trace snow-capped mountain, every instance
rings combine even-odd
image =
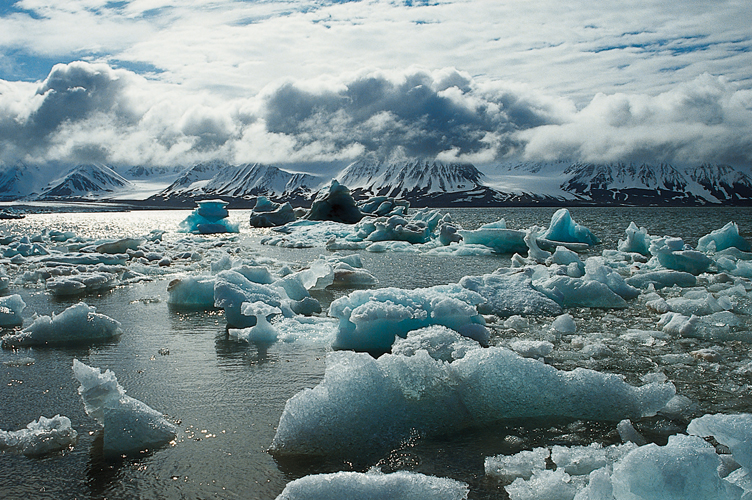
[[[408,200],[414,206],[448,206],[462,204],[468,206],[475,206],[487,204],[497,204],[508,199],[510,195],[496,191],[483,183],[484,174],[470,163],[449,163],[433,160],[415,159],[399,161],[381,161],[369,155],[348,165],[336,178],[339,183],[348,187],[356,199],[360,199],[375,196],[387,196]]]
[[[220,197],[247,200],[262,195],[274,200],[310,202],[316,189],[327,180],[309,174],[288,172],[275,166],[256,163],[237,166],[222,164],[200,164],[187,171],[167,188],[152,197],[154,199],[163,199],[167,200]]]
[[[0,201],[10,201],[19,199],[28,196],[32,193],[39,190],[48,180],[39,166],[35,165],[28,165],[20,163],[0,169]]]
[[[568,178],[562,185],[562,189],[586,200],[604,204],[613,203],[645,204],[658,203],[690,204],[702,204],[703,197],[701,191],[690,185],[683,174],[669,164],[650,165],[646,164],[626,164],[622,163],[608,164],[575,163],[563,172]]]
[[[44,187],[39,195],[31,197],[38,200],[55,200],[100,199],[114,193],[132,188],[132,183],[105,165],[86,164],[77,166],[58,179],[54,180]]]
[[[731,167],[726,165],[720,165],[704,164],[698,167],[685,169],[685,172],[690,179],[698,184],[708,191],[711,195],[722,203],[727,203],[739,200],[752,200],[752,178],[743,172],[738,171]]]
[[[604,205],[695,205],[752,204],[752,179],[746,173],[729,166],[704,164],[698,167],[680,169],[668,164],[626,163],[615,163],[607,164],[555,162],[550,164],[540,163],[521,163],[499,166],[491,170],[495,173],[493,187],[499,189],[520,190],[534,197],[549,196],[563,203],[574,204],[582,203]]]

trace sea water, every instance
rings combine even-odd
[[[347,470],[364,471],[375,466],[386,472],[406,470],[464,481],[470,485],[470,498],[505,498],[502,484],[484,475],[484,458],[545,445],[620,442],[615,423],[549,420],[505,422],[491,428],[428,439],[412,439],[387,452],[329,460],[288,457],[277,459],[267,452],[286,401],[302,389],[313,387],[323,378],[328,347],[325,343],[279,342],[269,345],[241,342],[228,335],[222,311],[178,311],[168,306],[167,284],[174,277],[167,268],[161,276],[98,294],[72,298],[53,298],[40,286],[11,286],[9,293],[19,293],[27,304],[24,325],[31,323],[31,315],[58,313],[81,299],[122,324],[123,334],[114,341],[90,346],[33,348],[0,351],[0,430],[18,430],[42,416],[66,415],[80,436],[74,449],[37,458],[11,453],[0,454],[0,499],[41,498],[177,499],[222,498],[274,499],[288,482],[309,474]],[[640,343],[621,340],[618,334],[629,329],[656,330],[657,315],[638,305],[621,311],[571,309],[580,336],[595,335],[606,339],[612,355],[584,359],[558,347],[548,362],[564,370],[580,366],[621,375],[632,384],[641,385],[640,377],[659,368],[675,386],[697,406],[695,413],[752,412],[751,375],[735,369],[749,358],[749,343],[677,339]],[[113,372],[129,395],[164,413],[180,429],[176,441],[165,448],[124,459],[103,459],[99,425],[85,414],[71,368],[73,359]],[[752,241],[752,208],[572,208],[572,216],[604,242],[588,252],[598,256],[603,249],[614,249],[631,220],[652,234],[678,236],[693,247],[700,237],[734,220],[742,236]],[[34,235],[46,228],[73,232],[82,237],[96,239],[130,237],[164,229],[164,240],[178,240],[177,227],[190,211],[135,211],[31,214],[22,220],[0,221],[0,233]],[[364,267],[378,278],[380,286],[411,288],[453,283],[468,275],[480,275],[510,265],[510,256],[457,257],[391,252],[377,254],[361,251]],[[263,246],[258,243],[269,230],[249,228],[249,211],[230,210],[230,219],[241,226],[240,235],[214,235],[217,247],[238,258],[250,257],[299,267],[328,252],[322,248],[292,249]],[[550,222],[554,208],[445,209],[467,230],[503,217],[509,228],[521,229]],[[681,422],[657,418],[637,423],[647,438],[664,445],[669,434],[683,431]],[[721,357],[714,363],[685,362],[689,352],[712,347]],[[332,300],[352,290],[336,289],[316,293],[325,310]],[[549,326],[551,318],[532,319],[528,339]],[[507,343],[515,336],[491,321],[496,342]],[[32,358],[34,364],[17,366],[22,358]]]

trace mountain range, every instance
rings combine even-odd
[[[237,208],[254,206],[256,197],[263,195],[274,201],[289,201],[295,206],[308,206],[320,190],[327,188],[332,179],[348,187],[357,200],[377,196],[387,196],[408,200],[413,207],[490,206],[642,205],[752,205],[752,177],[741,169],[725,165],[706,164],[681,169],[665,163],[617,163],[601,164],[558,161],[549,163],[513,163],[484,166],[482,171],[472,164],[421,159],[385,161],[367,155],[351,163],[334,175],[316,175],[291,171],[275,166],[256,163],[232,165],[219,161],[201,163],[188,167],[139,166],[115,170],[105,165],[86,164],[73,167],[56,176],[44,175],[51,170],[34,165],[19,164],[0,169],[0,201],[114,201],[153,206],[194,206],[196,199],[221,198],[232,201]]]

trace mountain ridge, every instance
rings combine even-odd
[[[727,165],[705,163],[696,166],[679,168],[665,163],[655,163],[520,162],[487,166],[482,170],[470,163],[417,159],[382,160],[370,155],[355,160],[330,176],[288,171],[277,166],[255,163],[233,165],[220,161],[198,163],[189,168],[144,166],[119,169],[124,175],[105,165],[78,165],[54,180],[45,179],[40,166],[20,164],[0,169],[0,201],[26,200],[69,201],[115,201],[145,206],[193,206],[198,199],[223,198],[238,208],[253,206],[258,195],[278,202],[288,201],[297,206],[308,206],[320,190],[325,189],[333,178],[348,188],[358,201],[379,195],[408,200],[413,207],[492,206],[556,206],[579,205],[630,206],[697,206],[752,205],[752,176],[743,170]]]

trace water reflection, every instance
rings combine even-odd
[[[278,361],[278,357],[269,354],[269,350],[273,343],[263,342],[248,342],[244,340],[240,340],[230,335],[226,328],[225,331],[217,336],[215,340],[216,351],[219,358],[224,361],[222,365],[227,366],[240,365],[262,365]]]

